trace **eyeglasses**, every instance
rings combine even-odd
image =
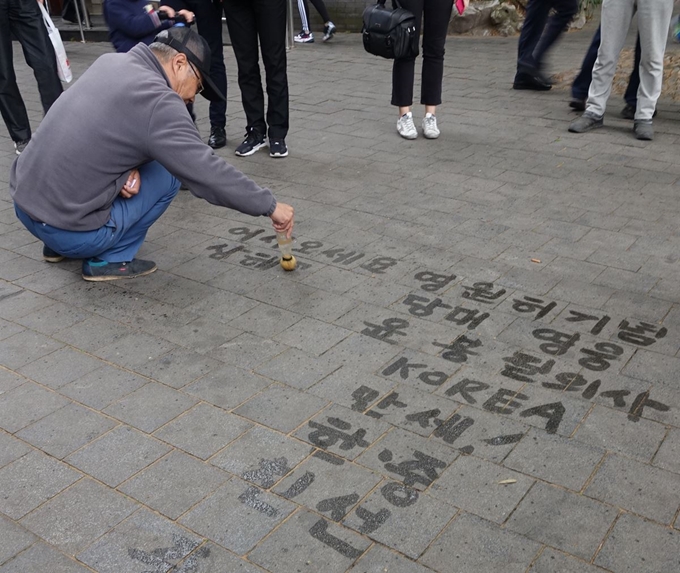
[[[203,83],[193,64],[187,59],[187,61],[198,81],[198,87],[196,91],[197,95],[202,93],[204,89]]]

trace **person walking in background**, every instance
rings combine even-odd
[[[414,14],[416,21],[416,36],[420,37],[421,27],[423,32],[422,41],[422,54],[423,58],[421,90],[421,102],[425,107],[425,116],[422,122],[423,136],[429,139],[436,139],[440,135],[435,114],[437,105],[441,104],[444,54],[446,38],[453,7],[453,0],[399,0],[400,6]],[[415,139],[418,135],[412,116],[413,93],[415,70],[415,56],[405,59],[395,60],[393,66],[391,104],[399,107],[399,118],[397,122],[397,131],[404,139]],[[465,8],[469,4],[469,0],[464,0]]]
[[[58,75],[56,55],[47,31],[37,0],[0,0],[0,111],[10,136],[14,143],[16,153],[21,154],[28,144],[32,135],[28,113],[17,84],[13,63],[12,33],[20,43],[27,63],[32,68],[37,82],[43,110],[45,115],[63,91],[62,85]]]
[[[580,72],[572,84],[572,99],[569,104],[571,108],[577,111],[585,111],[589,87],[592,80],[592,74],[594,65],[596,61],[601,39],[601,28],[598,27],[591,44],[585,57]],[[637,105],[637,93],[640,83],[639,69],[641,58],[641,47],[639,34],[636,43],[633,68],[631,73],[626,91],[624,95],[625,106],[621,112],[621,116],[625,119],[633,120]]]
[[[265,137],[269,137],[270,156],[276,158],[287,157],[288,151],[285,140],[289,127],[289,94],[287,76],[286,39],[287,0],[224,0],[224,8],[227,19],[227,24],[238,68],[238,80],[247,122],[245,140],[234,150],[237,156],[249,156],[265,146]],[[265,69],[268,103],[265,121],[265,106],[259,61],[258,40]]]
[[[314,43],[314,38],[309,21],[309,9],[307,0],[298,0],[298,7],[300,15],[302,29],[300,33],[294,37],[294,41],[298,43]],[[312,3],[324,22],[324,32],[323,41],[326,42],[332,39],[337,29],[331,19],[323,0],[311,0]]]
[[[544,57],[547,52],[564,32],[578,10],[579,0],[529,0],[526,11],[526,15],[518,43],[518,51],[517,70],[512,88],[519,90],[534,90],[541,91],[550,90],[552,86],[544,71]]]
[[[603,119],[619,56],[625,42],[636,9],[641,48],[641,60],[639,65],[640,81],[633,128],[636,138],[642,140],[652,140],[654,135],[652,123],[657,101],[661,92],[663,76],[663,60],[673,7],[673,0],[648,0],[639,3],[635,0],[604,0],[602,7],[601,24],[601,41],[588,94],[586,109],[583,115],[570,123],[569,132],[582,133],[603,126]]]

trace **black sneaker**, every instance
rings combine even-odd
[[[210,133],[208,144],[211,148],[215,149],[224,148],[227,144],[227,139],[225,129],[221,127],[212,127]]]
[[[55,251],[51,249],[45,244],[43,247],[43,257],[44,261],[51,263],[58,263],[64,260],[66,258]]]
[[[335,34],[337,30],[337,29],[333,22],[329,21],[326,26],[325,24],[324,31],[323,42],[326,42],[332,39]]]
[[[23,152],[30,141],[31,140],[23,140],[25,141],[14,142],[15,150],[16,154],[19,155]]]
[[[620,114],[622,118],[629,120],[635,120],[636,107],[629,104],[625,104],[627,105],[622,109],[621,114]],[[653,117],[656,117],[657,113],[656,108],[653,114]]]
[[[537,70],[531,73],[527,72],[517,72],[513,85],[513,89],[518,90],[546,91],[551,90],[552,86],[549,80],[541,75]]]
[[[576,111],[585,111],[586,107],[586,99],[582,99],[573,97],[570,101],[569,103],[569,107]]]
[[[97,282],[139,277],[150,274],[157,270],[156,264],[151,261],[136,259],[126,262],[111,263],[97,259],[84,260],[82,266],[82,276],[84,280]]]
[[[269,140],[270,156],[274,158],[279,158],[288,156],[288,150],[284,138],[270,138]]]
[[[235,155],[243,157],[250,156],[264,146],[265,146],[265,137],[256,130],[252,128],[246,135],[246,137],[242,143],[235,149]]]

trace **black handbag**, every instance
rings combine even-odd
[[[379,0],[378,4],[366,8],[363,14],[363,25],[362,32],[364,47],[368,53],[390,59],[403,59],[417,56],[419,52],[418,47],[418,38],[416,34],[416,23],[415,16],[410,12],[400,7],[398,0],[393,0],[393,11],[385,7],[385,0]]]

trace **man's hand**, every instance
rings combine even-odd
[[[166,13],[169,19],[173,19],[175,16],[175,10],[169,6],[160,6],[158,9],[159,13],[161,11]]]
[[[193,12],[190,11],[185,9],[183,9],[178,11],[178,15],[179,14],[183,15],[186,20],[187,23],[191,23],[193,22],[195,17]]]
[[[128,199],[135,195],[140,191],[141,185],[140,173],[137,169],[133,169],[130,174],[126,183],[123,188],[120,192],[120,196],[126,199]]]
[[[274,229],[278,232],[285,232],[287,237],[291,239],[294,222],[294,211],[293,207],[287,204],[279,202],[271,216],[270,216],[273,222]]]

